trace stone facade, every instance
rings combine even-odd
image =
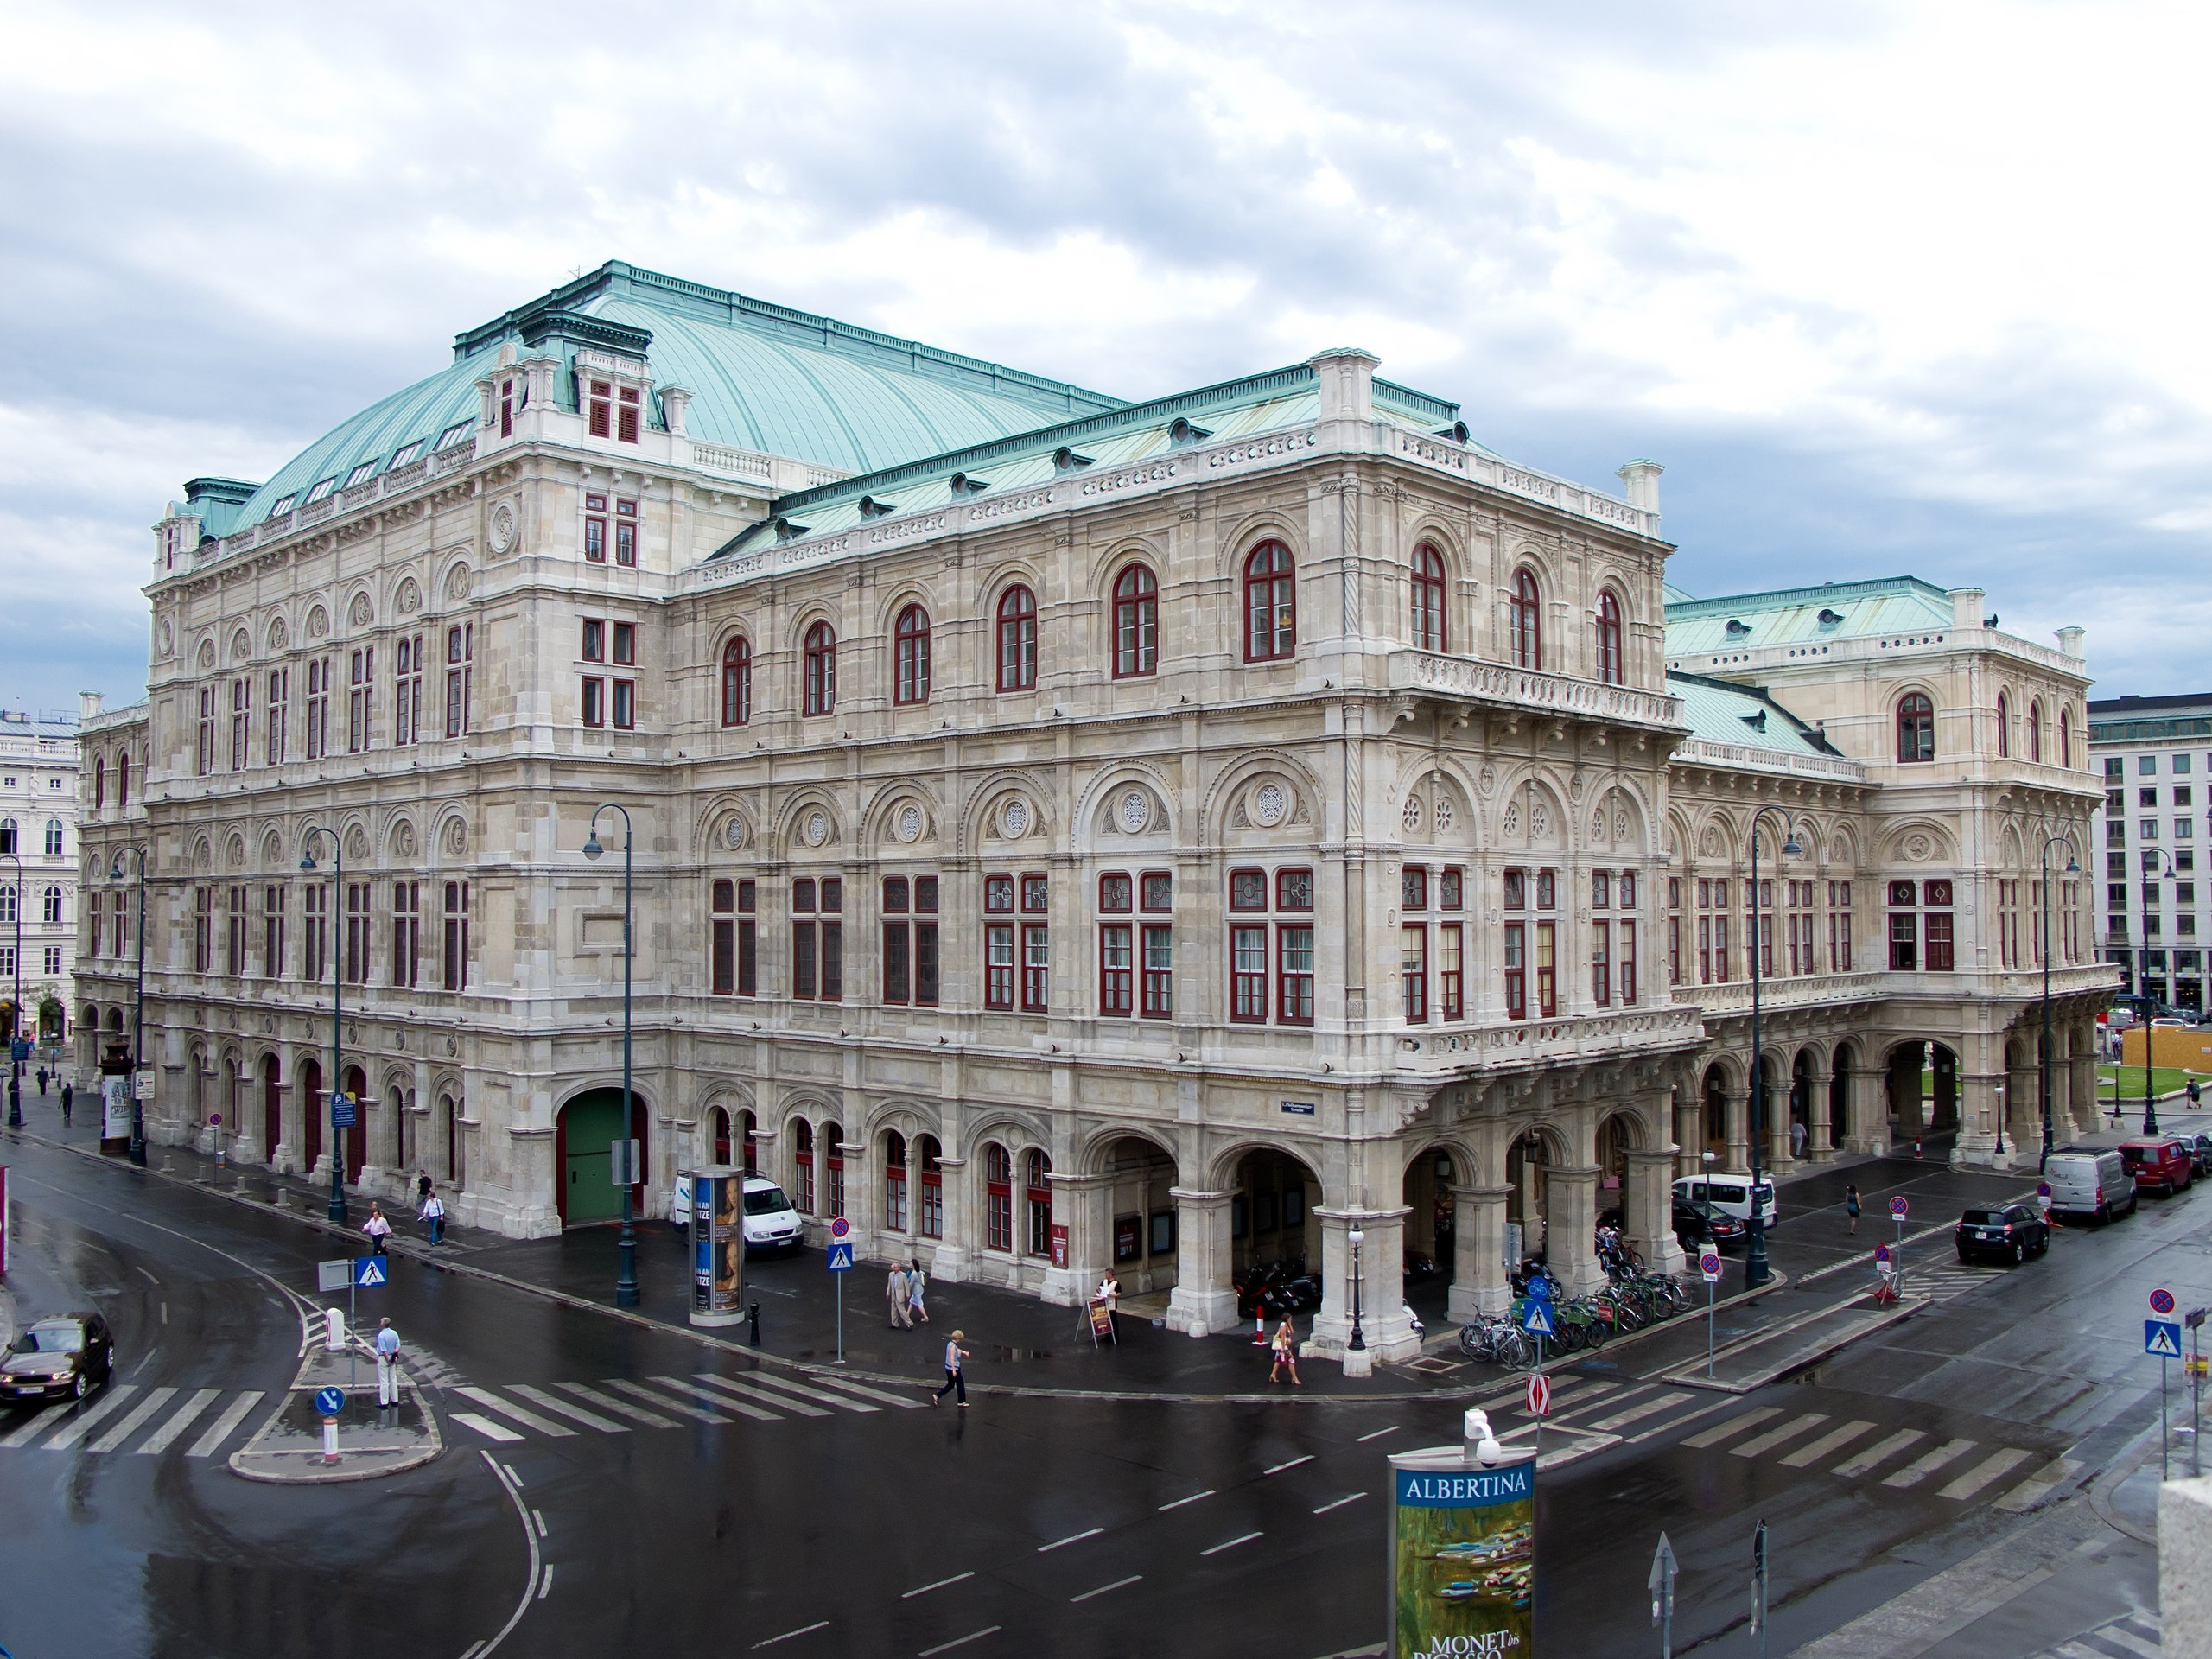
[[[78,937],[79,844],[78,717],[68,714],[0,709],[0,999],[18,1008],[17,1034],[59,1041],[68,1032],[68,1001]]]

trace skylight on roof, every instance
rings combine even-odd
[[[366,481],[375,474],[378,462],[372,460],[360,463],[353,468],[346,478],[346,487],[350,488]]]
[[[291,512],[298,499],[298,493],[295,492],[278,499],[270,508],[269,517],[273,518],[281,517]]]
[[[336,485],[337,480],[334,475],[319,481],[308,491],[306,500],[308,505],[319,502],[329,495]]]
[[[423,451],[426,440],[417,439],[402,447],[393,454],[387,464],[390,468],[397,468],[414,460]]]
[[[439,436],[435,448],[435,452],[442,452],[453,448],[466,439],[474,429],[476,422],[473,418],[459,422],[448,427]]]

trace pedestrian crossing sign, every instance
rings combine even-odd
[[[2145,1322],[2145,1351],[2147,1355],[2166,1358],[2182,1358],[2181,1326],[2177,1322],[2147,1319]]]
[[[1524,1330],[1538,1337],[1551,1338],[1556,1333],[1549,1303],[1532,1297],[1526,1302],[1523,1320]]]
[[[354,1273],[353,1284],[356,1288],[381,1287],[388,1281],[388,1258],[380,1255],[353,1260]]]
[[[853,1244],[849,1241],[834,1241],[829,1244],[827,1253],[827,1269],[833,1273],[850,1270],[854,1266]]]

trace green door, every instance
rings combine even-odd
[[[621,1135],[621,1095],[620,1090],[603,1090],[588,1092],[569,1103],[562,1111],[563,1186],[562,1212],[565,1224],[620,1218],[621,1193],[611,1183],[611,1143]]]

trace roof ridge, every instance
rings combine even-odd
[[[1746,608],[1752,601],[1771,607],[1808,602],[1816,598],[1853,597],[1904,590],[1918,593],[1935,600],[1948,600],[1948,592],[1919,577],[1903,575],[1892,577],[1816,584],[1712,597],[1669,601],[1666,607],[1671,618],[1674,613],[1703,613],[1733,608]]]

